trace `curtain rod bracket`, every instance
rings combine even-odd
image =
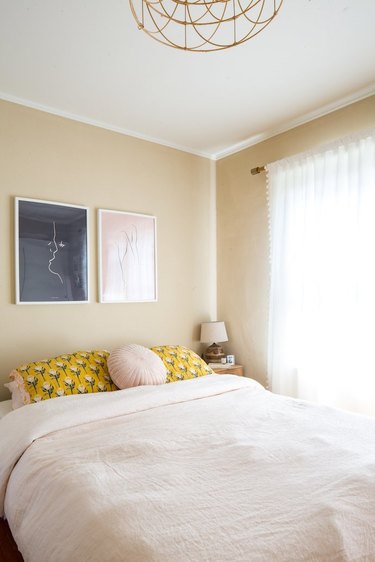
[[[251,168],[251,173],[252,175],[256,175],[260,173],[265,171],[265,166],[261,166],[259,167],[260,166],[256,167],[252,169]]]

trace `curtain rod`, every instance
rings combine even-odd
[[[264,165],[259,167],[259,166],[252,169],[251,168],[251,173],[252,175],[256,175],[260,173],[265,171],[266,169]]]

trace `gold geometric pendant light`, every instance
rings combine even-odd
[[[159,42],[178,49],[189,51],[206,52],[226,49],[243,43],[261,32],[276,16],[284,0],[129,0],[133,15],[140,29]]]

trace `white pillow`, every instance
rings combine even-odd
[[[8,389],[11,394],[12,400],[12,408],[16,409],[30,403],[30,398],[27,392],[25,391],[23,383],[22,378],[16,371],[12,371],[11,376],[14,378],[9,383],[5,383],[4,386]]]
[[[114,383],[121,389],[144,385],[150,385],[165,384],[167,371],[162,359],[149,349],[137,344],[128,344],[111,352],[107,362],[110,376]]]

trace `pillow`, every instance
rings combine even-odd
[[[79,351],[74,353],[58,356],[54,358],[30,363],[19,367],[11,372],[10,376],[11,382],[7,385],[12,394],[13,410],[23,405],[65,395],[90,393],[117,390],[109,375],[107,365],[108,351]]]
[[[197,355],[194,351],[179,345],[168,345],[166,346],[160,346],[152,347],[151,350],[161,358],[167,369],[167,383],[182,380],[189,379],[215,373],[207,364],[204,360]]]
[[[134,344],[129,344],[112,351],[108,359],[108,367],[110,375],[115,384],[121,389],[143,385],[151,385],[164,384],[166,381],[166,368],[162,360],[150,350],[140,345]]]
[[[9,391],[12,397],[11,401],[12,405],[12,409],[16,409],[30,402],[29,394],[25,391],[24,386],[24,382],[21,376],[16,371],[12,371],[11,375],[13,379],[8,383],[3,384]]]

